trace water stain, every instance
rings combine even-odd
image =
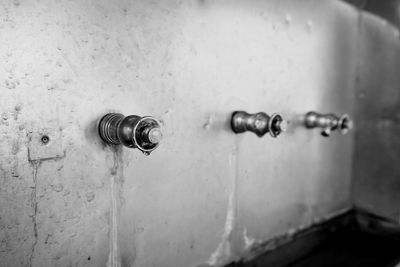
[[[112,146],[111,149],[113,153],[113,165],[110,171],[111,176],[110,187],[111,196],[110,227],[110,240],[109,249],[110,249],[107,267],[121,267],[121,259],[118,244],[118,221],[119,207],[122,201],[122,186],[124,178],[123,177],[123,152],[122,147],[118,146]]]
[[[228,263],[233,260],[235,252],[232,243],[234,236],[234,230],[236,226],[237,212],[237,196],[238,170],[238,157],[239,139],[236,139],[235,145],[228,158],[229,164],[231,171],[230,177],[231,183],[230,187],[231,187],[229,195],[227,211],[222,238],[222,239],[216,250],[212,253],[207,263],[208,265],[215,266],[221,266]]]

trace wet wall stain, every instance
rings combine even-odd
[[[237,216],[238,194],[237,189],[238,191],[239,167],[238,156],[241,137],[236,137],[234,147],[228,157],[229,167],[230,165],[231,171],[230,177],[231,182],[230,191],[228,200],[226,217],[224,226],[224,230],[222,236],[221,241],[214,252],[211,255],[206,265],[207,266],[222,266],[236,259],[237,252],[237,248],[235,246],[235,229],[237,226]]]
[[[113,155],[113,165],[110,171],[111,177],[110,184],[111,188],[110,189],[111,193],[110,198],[111,198],[110,217],[110,228],[109,237],[110,247],[109,256],[107,264],[107,267],[121,267],[121,258],[118,239],[119,213],[120,207],[123,201],[122,194],[124,178],[123,173],[123,148],[120,146],[110,146],[110,150],[112,151]]]

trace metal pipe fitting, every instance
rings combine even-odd
[[[231,122],[231,127],[233,131],[238,134],[248,131],[255,133],[257,136],[261,137],[268,133],[273,137],[276,137],[287,130],[287,123],[280,114],[274,114],[270,116],[263,112],[256,113],[254,114],[250,114],[244,111],[236,111],[232,113]]]
[[[137,148],[145,154],[148,155],[157,148],[162,138],[161,125],[159,120],[150,116],[141,117],[136,115],[125,116],[118,113],[109,113],[102,117],[98,125],[99,135],[104,142],[111,145],[123,145],[130,148]]]
[[[333,114],[320,114],[316,112],[312,111],[306,114],[304,123],[305,123],[306,128],[312,129],[315,128],[323,128],[321,135],[325,137],[329,137],[333,131],[338,130],[341,134],[345,134],[353,128],[353,122],[350,117],[346,114],[341,115],[340,117]]]

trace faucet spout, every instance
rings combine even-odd
[[[338,116],[334,114],[322,114],[312,111],[306,114],[304,123],[306,127],[310,129],[317,128],[323,128],[321,135],[325,137],[329,137],[333,131],[338,130],[343,134],[345,134],[353,128],[353,123],[349,116],[350,115],[345,114]]]

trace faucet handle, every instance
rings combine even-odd
[[[98,128],[100,136],[105,143],[112,145],[123,145],[130,148],[136,148],[143,152],[146,155],[148,155],[157,148],[162,139],[161,122],[157,119],[151,116],[145,116],[143,117],[136,115],[125,116],[118,113],[109,113],[102,117],[99,123]]]
[[[274,114],[270,116],[263,112],[256,113],[254,114],[250,114],[244,111],[236,111],[232,114],[231,121],[231,127],[234,133],[242,133],[247,131],[251,131],[260,137],[264,136],[268,131],[272,137],[276,137],[286,130],[288,124],[283,119],[280,114]]]

